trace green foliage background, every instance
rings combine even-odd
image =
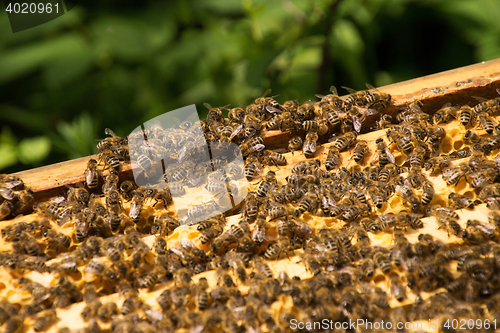
[[[331,85],[363,89],[366,82],[379,86],[500,57],[500,0],[284,0],[249,0],[107,1],[82,1],[76,8],[59,18],[46,24],[13,34],[3,7],[0,16],[0,171],[12,172],[95,153],[96,139],[104,137],[104,128],[109,127],[123,137],[141,123],[164,112],[195,103],[200,113],[205,112],[202,102],[218,105],[248,103],[270,88],[279,102],[294,98],[301,102],[314,98],[315,93],[327,94]]]

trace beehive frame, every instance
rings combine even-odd
[[[495,98],[495,89],[500,87],[500,59],[487,62],[378,88],[382,92],[391,94],[394,104],[383,112],[391,113],[407,104],[418,100],[424,102],[423,110],[428,112],[439,109],[444,103],[465,104],[470,102],[472,96]],[[15,175],[22,178],[27,186],[34,190],[36,200],[43,200],[52,196],[65,194],[65,185],[72,186],[83,181],[83,175],[89,157],[17,173]],[[83,302],[56,311],[61,321],[51,331],[64,326],[74,329],[82,328],[85,324],[77,314],[83,309]],[[288,258],[273,262],[271,266],[277,272],[285,269],[291,276],[296,275],[307,278],[312,275],[299,263],[300,259],[298,255],[294,258]],[[415,243],[418,233],[429,233],[446,242],[454,242],[458,239],[448,236],[445,230],[438,230],[434,218],[425,218],[425,228],[408,234],[408,239]],[[267,147],[273,149],[282,148],[295,133],[291,131],[287,132],[271,131],[264,135]],[[166,287],[159,285],[151,292],[140,291],[146,303],[157,307],[155,299]],[[9,291],[11,298],[14,291],[21,293],[19,287],[14,284],[3,283],[0,293],[4,298]],[[454,124],[445,125],[453,140],[460,138],[464,132]],[[385,244],[390,243],[392,235],[371,236],[373,244]],[[132,179],[131,164],[122,164],[120,179]],[[372,143],[385,133],[379,132],[371,132],[358,137]],[[30,277],[50,284],[53,278],[50,274],[32,273]],[[35,217],[31,215],[0,222],[0,228],[20,220],[29,221]],[[286,155],[290,166],[304,158],[299,153],[294,155],[290,153]],[[474,213],[482,214],[473,218],[486,218],[484,205],[478,205]],[[194,277],[194,282],[202,276],[209,276],[212,284],[217,280],[213,271]],[[3,281],[14,278],[4,268],[0,267]],[[120,306],[120,298],[116,294],[103,297],[103,300],[116,301]],[[317,157],[323,159],[324,149],[330,144],[325,144],[317,151]],[[462,225],[469,218],[471,213],[464,211],[461,215]],[[333,223],[327,218],[315,218],[314,223]],[[179,233],[189,233],[193,227],[182,226]],[[235,223],[239,218],[238,214],[230,217],[228,225]],[[154,242],[154,236],[146,236],[145,241],[150,245]],[[402,306],[406,304],[391,300],[391,306]],[[464,192],[470,190],[466,184],[460,184],[463,188],[458,190]],[[436,184],[442,183],[442,179],[429,177]],[[1,240],[0,245],[1,250],[9,247]],[[414,300],[414,295],[409,293],[408,303]],[[348,153],[343,153],[343,161],[348,161]],[[25,325],[29,330],[32,323],[28,320]],[[19,295],[20,300],[29,294]],[[282,300],[283,305],[290,300]],[[177,237],[169,236],[172,241]],[[445,186],[442,190],[448,193]],[[242,293],[247,288],[242,287]]]

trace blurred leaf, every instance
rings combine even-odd
[[[0,170],[7,167],[14,165],[19,161],[16,154],[16,140],[13,136],[11,131],[9,127],[4,126],[0,135]]]
[[[39,136],[41,137],[27,138],[20,141],[18,148],[18,156],[20,161],[25,164],[38,164],[46,158],[50,152],[51,148],[51,142],[49,138],[44,136]]]
[[[172,25],[168,23],[164,24],[152,24],[148,21],[129,17],[115,17],[105,16],[96,20],[93,24],[91,28],[96,38],[96,50],[99,52],[109,52],[113,55],[119,58],[136,61],[147,57],[170,40],[173,34]],[[168,22],[167,17],[164,21]]]
[[[243,6],[241,2],[232,0],[199,0],[195,2],[197,7],[199,7],[204,10],[211,10],[217,13],[225,15],[230,14],[239,14],[243,12]]]
[[[59,53],[57,57],[48,61],[45,67],[45,76],[50,86],[62,86],[82,75],[92,66],[95,56],[92,51],[92,50],[82,43],[79,48],[68,48],[67,52]]]
[[[33,113],[32,111],[13,106],[7,105],[0,105],[0,119],[23,127],[27,129],[37,131],[35,130],[41,131],[45,130],[48,124],[48,119],[46,114],[38,113]]]
[[[18,47],[13,50],[5,51],[0,54],[0,64],[2,64],[2,69],[0,72],[0,83],[3,83],[11,79],[25,74],[39,67],[47,61],[56,57],[60,57],[69,51],[81,48],[82,44],[82,40],[73,35],[64,35],[62,36],[51,40],[38,42],[34,44],[29,44],[26,46]]]
[[[75,158],[92,154],[95,148],[97,135],[96,136],[94,123],[91,116],[86,112],[82,114],[71,123],[61,122],[56,126],[64,141],[56,141],[55,144],[61,149],[65,150],[69,154],[70,158]]]
[[[355,25],[351,22],[347,20],[341,20],[337,21],[334,27],[333,33],[333,37],[337,42],[339,46],[348,51],[356,54],[360,54],[364,49],[364,43],[360,34],[358,30]]]
[[[9,144],[4,143],[0,143],[0,156],[2,157],[0,160],[0,170],[10,166],[15,165],[18,161],[18,160],[15,147]]]
[[[266,76],[265,73],[269,65],[279,53],[279,50],[266,49],[268,50],[263,50],[258,58],[250,62],[248,68],[247,77],[247,81],[250,85],[255,86],[261,86],[262,82],[262,79]]]

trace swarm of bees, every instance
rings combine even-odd
[[[445,105],[430,116],[418,100],[392,115],[383,113],[392,102],[391,96],[370,86],[368,91],[354,91],[342,98],[334,88],[317,102],[288,101],[281,105],[266,93],[245,108],[215,108],[207,104],[208,118],[199,122],[206,142],[189,134],[195,124],[185,121],[172,130],[157,125],[123,139],[107,128],[108,137],[98,143],[99,157],[89,159],[82,184],[68,189],[66,195],[34,203],[33,194],[18,177],[4,175],[0,177],[0,220],[35,210],[34,219],[11,223],[1,229],[2,242],[12,248],[0,253],[0,267],[19,277],[16,288],[32,295],[23,304],[1,299],[0,322],[6,333],[20,332],[30,319],[35,331],[56,330],[70,332],[57,312],[78,302],[85,304],[79,316],[86,326],[81,332],[173,332],[181,330],[195,332],[292,332],[291,322],[315,323],[325,320],[342,323],[362,319],[374,322],[404,322],[439,318],[442,325],[449,319],[500,320],[500,234],[500,128],[495,118],[500,112],[500,99],[482,100],[475,107]],[[171,202],[191,189],[205,189],[215,199],[189,207],[186,220],[177,217]],[[132,158],[149,182],[167,181],[167,187],[143,187],[122,176],[121,167]],[[230,184],[245,177],[250,182],[250,190],[242,202],[229,213],[218,195],[227,190],[233,201],[239,191]],[[280,151],[266,148],[267,131],[293,131],[292,137]],[[489,211],[485,220],[471,219],[461,224],[459,210],[472,210],[483,202]],[[452,151],[445,149],[450,121],[461,127],[461,146]],[[295,260],[306,269],[301,277],[275,269],[274,262]],[[444,242],[428,233],[419,232],[430,219],[457,242]],[[33,272],[52,275],[55,282],[48,285],[20,273]],[[204,144],[228,149],[206,162]],[[172,166],[156,173],[157,155],[172,160]],[[159,292],[154,305],[147,302],[140,291]],[[230,163],[237,155],[245,159],[244,171]],[[384,247],[373,241],[383,234],[392,235]],[[123,303],[110,302],[102,296],[119,294]],[[365,136],[369,123],[375,123],[378,131]],[[437,178],[445,184],[444,190],[434,186]],[[418,238],[412,242],[408,234],[417,232]],[[322,331],[311,324],[309,331]],[[142,134],[148,138],[147,144],[140,140]]]

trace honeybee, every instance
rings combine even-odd
[[[329,140],[333,141],[333,147],[337,148],[340,152],[341,152],[353,145],[356,140],[357,136],[357,134],[358,133],[350,131],[352,132],[348,132],[343,135],[339,137],[335,137]]]
[[[449,158],[445,156],[437,156],[430,158],[424,162],[424,167],[426,171],[431,171],[432,174],[436,169],[440,172],[446,169],[450,166],[450,158]]]
[[[300,105],[295,113],[295,119],[296,121],[301,123],[307,120],[309,120],[313,119],[315,115],[314,110],[314,105],[311,101],[307,101]]]
[[[299,150],[302,148],[303,142],[302,138],[299,136],[294,136],[293,138],[289,140],[288,145],[287,152],[292,152],[292,156],[294,151]]]
[[[376,160],[378,159],[379,167],[383,167],[390,163],[395,164],[395,160],[394,156],[393,156],[383,138],[378,138],[376,141],[376,153],[375,153],[373,158],[372,163]]]
[[[239,146],[241,150],[243,158],[244,157],[246,157],[253,153],[259,152],[265,149],[264,140],[262,137],[258,136],[250,139],[244,142]]]
[[[385,253],[384,252],[382,248],[377,248],[373,256],[373,259],[376,265],[383,273],[387,274],[390,270],[392,265],[390,260],[387,254]]]
[[[468,220],[467,223],[467,227],[466,231],[470,227],[476,228],[478,230],[487,238],[492,239],[496,237],[496,230],[495,226],[489,223],[482,222],[474,219],[475,220]]]
[[[477,117],[477,121],[483,130],[484,130],[489,134],[493,134],[493,129],[495,128],[495,124],[493,122],[493,118],[486,112],[481,112],[475,117]]]
[[[305,157],[307,158],[311,158],[315,154],[317,146],[318,134],[316,131],[310,131],[306,134],[306,138],[304,142],[303,147],[302,149]]]
[[[308,132],[314,131],[318,133],[317,134],[321,136],[327,134],[329,130],[327,124],[326,126],[325,120],[321,119],[323,120],[307,120],[302,123],[302,129]]]
[[[358,217],[360,216],[364,216],[368,215],[371,211],[371,207],[367,204],[359,204],[357,205],[349,206],[345,208],[342,214],[341,219],[346,222],[350,222],[354,220]]]
[[[326,119],[329,124],[337,128],[341,123],[341,116],[343,117],[344,116],[343,112],[339,111],[337,108],[327,103],[322,103],[321,105],[321,109],[323,117]]]
[[[111,173],[109,175],[105,177],[104,183],[102,187],[102,191],[104,194],[111,190],[116,190],[118,187],[119,179],[118,175]]]
[[[245,266],[244,262],[240,253],[230,251],[226,253],[225,258],[229,265],[233,270],[235,274],[240,280],[241,282],[245,282],[246,278],[246,273]]]
[[[321,166],[321,162],[318,158],[313,160],[303,161],[296,164],[292,167],[292,172],[293,174],[297,174],[314,173],[318,171],[320,166]]]
[[[353,151],[352,158],[355,162],[359,163],[364,157],[367,152],[369,152],[369,148],[366,140],[360,140],[356,145]]]
[[[343,109],[344,107],[344,102],[339,96],[337,90],[335,86],[331,86],[330,89],[331,94],[325,96],[317,94],[316,97],[320,98],[321,99],[320,103],[324,104],[325,103],[336,107],[337,108]]]
[[[21,178],[12,175],[0,174],[0,188],[6,188],[11,189],[16,191],[24,189],[25,185]]]
[[[299,205],[295,212],[295,216],[299,216],[306,211],[308,211],[312,213],[318,208],[318,204],[319,200],[317,194],[316,194],[312,192],[307,192],[299,202]]]
[[[436,220],[437,222],[440,226],[438,229],[446,228],[449,236],[450,232],[450,230],[452,234],[458,237],[462,237],[462,227],[457,223],[457,219],[455,219],[451,217],[444,214],[440,214],[436,216]]]
[[[67,200],[70,202],[75,201],[83,205],[85,205],[89,202],[90,196],[88,192],[85,188],[69,188],[68,192],[67,193]]]
[[[386,93],[381,92],[374,87],[369,84],[366,84],[370,90],[362,91],[357,91],[347,87],[341,87],[347,90],[350,94],[345,101],[346,108],[350,109],[349,108],[355,105],[377,109],[385,108],[390,105],[391,101],[391,95]]]
[[[268,194],[272,187],[272,185],[277,183],[276,177],[276,173],[274,171],[270,170],[269,170],[262,181],[261,181],[259,186],[256,192],[257,197],[264,197]]]
[[[386,200],[386,194],[377,186],[372,185],[367,188],[367,192],[372,202],[372,203],[376,208],[380,209],[384,206],[383,205]]]
[[[427,151],[426,146],[422,144],[418,144],[415,148],[411,155],[408,156],[410,167],[417,170],[423,167],[424,165],[425,157],[427,153]]]
[[[4,219],[10,215],[14,208],[11,202],[9,201],[5,201],[0,204],[0,221]]]
[[[451,103],[447,103],[443,105],[443,107],[436,112],[433,117],[433,121],[434,125],[436,125],[442,123],[447,123],[452,120],[451,119],[455,117],[458,107],[455,107],[451,106]]]
[[[473,209],[474,207],[474,201],[466,196],[462,195],[452,192],[453,193],[450,193],[448,197],[449,201],[449,206],[456,209],[462,209],[464,208],[469,209]]]
[[[354,130],[358,133],[360,133],[362,128],[365,124],[368,116],[374,115],[378,113],[376,110],[372,109],[361,108],[356,106],[352,106],[348,112],[348,116],[352,118],[352,122]]]
[[[427,206],[432,200],[434,196],[435,192],[433,185],[430,181],[426,180],[422,183],[422,192],[421,203],[423,206]]]
[[[241,124],[245,115],[245,111],[243,108],[243,103],[241,103],[239,107],[233,108],[229,110],[228,115],[229,121],[232,123]]]
[[[217,224],[215,224],[210,227],[206,229],[203,230],[201,235],[200,236],[200,241],[203,245],[209,242],[221,234],[222,234],[223,230],[221,226]]]
[[[413,149],[413,144],[411,140],[408,136],[400,134],[397,130],[390,128],[387,132],[387,136],[390,140],[391,142],[395,142],[397,145],[400,151],[405,153],[407,156]]]
[[[270,165],[272,164],[277,165],[286,165],[287,161],[284,155],[280,154],[280,153],[269,150],[264,150],[263,153],[263,161],[262,159],[263,164]]]
[[[406,290],[404,286],[402,285],[400,276],[396,273],[392,273],[389,278],[389,282],[391,293],[395,299],[399,302],[402,302],[406,297]]]
[[[492,114],[498,111],[499,109],[500,104],[500,100],[498,97],[494,99],[489,100],[475,96],[472,96],[477,99],[480,103],[476,105],[473,109],[474,113],[478,114],[482,112],[486,112],[490,114]],[[500,88],[496,88],[496,92],[500,94]]]
[[[111,129],[107,128],[105,130],[105,134],[111,136],[100,141],[97,146],[97,150],[101,153],[107,149],[109,149],[114,151],[121,152],[124,156],[124,150],[128,142],[127,138],[122,138],[117,136]]]
[[[265,239],[267,228],[267,221],[266,216],[261,210],[257,215],[254,228],[252,234],[252,239],[254,243],[258,246],[262,245]]]
[[[218,253],[220,250],[225,249],[230,245],[233,244],[238,243],[238,239],[230,232],[225,232],[218,236],[213,240],[213,241],[210,247],[211,251],[214,253]]]
[[[98,181],[98,175],[97,166],[98,162],[94,159],[90,159],[87,164],[87,167],[84,174],[86,183],[88,187],[88,188],[93,189],[97,187]]]
[[[222,107],[218,108],[219,107],[213,107],[209,104],[207,103],[202,104],[209,110],[209,111],[207,115],[207,122],[214,123],[223,123],[224,118],[221,110],[225,109],[228,107],[226,106]]]
[[[466,126],[470,123],[472,116],[474,113],[473,109],[469,106],[467,105],[463,105],[458,111],[457,115],[458,119],[462,126]]]
[[[445,170],[442,175],[443,180],[445,180],[447,185],[449,186],[458,184],[461,178],[465,177],[467,180],[467,175],[471,173],[472,171],[470,167],[466,164],[460,164],[460,165],[453,167],[451,167]]]
[[[120,165],[120,160],[119,155],[118,155],[110,149],[106,149],[99,154],[99,160],[103,162],[104,162],[106,167],[114,170],[119,171]]]
[[[261,123],[261,119],[249,114],[246,114],[243,122],[244,128],[244,137],[246,138],[250,138],[256,135],[260,132]]]
[[[397,175],[397,169],[395,165],[391,163],[390,163],[386,165],[385,165],[383,169],[380,171],[379,176],[379,181],[383,183],[385,183],[389,181],[390,179],[396,175]]]
[[[382,114],[384,115],[381,115],[380,120],[376,122],[377,126],[377,129],[385,129],[390,127],[392,123],[393,119],[391,115],[386,114]]]
[[[328,171],[332,170],[340,165],[340,153],[338,149],[339,148],[333,147],[335,146],[330,146],[326,154],[327,155],[325,163],[325,167]]]

